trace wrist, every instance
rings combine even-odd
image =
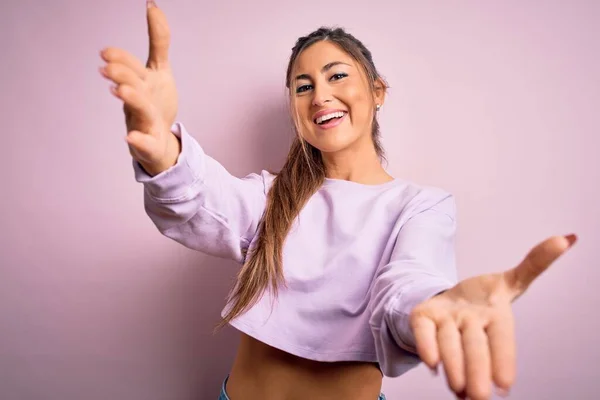
[[[181,152],[181,141],[176,135],[169,131],[169,136],[167,140],[166,150],[165,155],[162,160],[155,163],[148,163],[140,162],[141,165],[147,173],[151,176],[155,176],[167,170],[176,164],[178,160],[179,156]]]
[[[175,165],[179,158],[182,149],[181,142],[180,138],[170,131],[168,135],[167,146],[167,150],[163,165],[164,170],[168,169]]]

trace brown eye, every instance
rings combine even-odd
[[[302,85],[296,89],[296,93],[301,93],[312,88],[312,85]]]
[[[331,80],[338,80],[348,76],[346,73],[336,73],[338,74],[334,74],[330,79]]]

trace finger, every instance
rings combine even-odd
[[[576,242],[576,235],[569,235],[567,236],[558,236],[552,237],[540,243],[532,249],[518,266],[505,272],[505,278],[509,287],[513,292],[514,299],[524,292],[531,283],[540,275],[560,256]]]
[[[108,63],[115,63],[122,64],[128,67],[132,70],[142,79],[146,79],[148,72],[144,65],[142,64],[140,60],[128,52],[124,50],[117,48],[106,48],[101,51],[101,55],[102,59]]]
[[[160,66],[168,62],[168,53],[170,42],[170,32],[167,20],[165,14],[156,5],[154,1],[147,0],[147,17],[149,40],[149,54],[147,66],[155,68]]]
[[[101,74],[106,78],[111,80],[118,85],[124,84],[132,87],[139,91],[143,88],[143,82],[141,78],[130,68],[122,64],[114,63],[110,63],[105,66],[100,68]]]
[[[449,387],[456,393],[462,392],[466,386],[466,380],[464,366],[463,350],[462,346],[460,333],[453,319],[447,319],[438,325],[437,337],[441,360],[444,367],[446,377]]]
[[[489,399],[491,395],[491,376],[490,353],[487,336],[482,325],[474,319],[464,321],[466,322],[461,327],[462,344],[464,351],[466,382],[466,391],[469,398],[474,400]]]
[[[411,319],[411,326],[415,339],[417,352],[422,361],[431,369],[435,369],[440,359],[436,336],[436,332],[437,330],[435,322],[424,316],[416,316]]]
[[[492,377],[495,385],[499,388],[507,392],[514,383],[516,372],[516,348],[514,326],[514,317],[509,307],[491,322],[486,329],[488,337],[491,359]]]
[[[125,104],[135,115],[139,119],[146,121],[145,126],[137,128],[142,129],[150,127],[154,121],[155,115],[152,111],[152,105],[146,97],[141,95],[139,91],[135,90],[133,87],[126,85],[111,86],[111,92],[118,98],[122,100]]]

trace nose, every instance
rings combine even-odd
[[[318,107],[322,107],[327,103],[332,101],[332,96],[331,92],[328,87],[328,85],[317,85],[315,84],[313,92],[313,96],[312,105]]]

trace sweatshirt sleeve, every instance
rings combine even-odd
[[[139,163],[133,159],[133,165],[136,181],[142,183],[144,188],[144,206],[147,214],[162,234],[190,248],[218,257],[232,259],[242,263],[246,252],[256,232],[265,207],[267,189],[266,182],[271,180],[272,176],[264,171],[260,174],[251,174],[243,178],[234,177],[220,164],[206,154],[198,143],[186,130],[182,123],[177,122],[172,127],[172,132],[181,140],[181,152],[175,165],[153,177],[146,173]]]
[[[385,376],[396,377],[417,366],[421,362],[416,353],[415,340],[409,324],[409,316],[415,306],[437,294],[454,286],[457,282],[454,243],[456,225],[455,218],[455,201],[450,194],[434,205],[410,217],[400,228],[389,263],[383,266],[376,275],[370,300],[371,312],[370,324],[374,336],[378,360]]]

